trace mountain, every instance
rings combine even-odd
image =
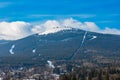
[[[80,59],[87,58],[91,58],[94,56],[102,56],[110,58],[115,58],[120,57],[120,35],[117,35],[103,34],[91,32],[78,29],[70,29],[68,30],[63,30],[53,33],[48,34],[44,34],[40,35],[41,34],[35,34],[19,40],[9,42],[5,44],[0,44],[0,63],[9,63],[9,62],[13,63],[16,61],[20,62],[21,64],[22,62],[33,63],[31,62],[39,63],[39,61],[44,60],[63,60]]]
[[[0,46],[1,44],[5,44],[12,41],[9,40],[0,40]]]

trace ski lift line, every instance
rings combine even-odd
[[[81,42],[81,47],[82,47],[86,37],[87,33],[87,31],[86,31],[83,37],[82,44]]]
[[[86,36],[88,32],[86,31],[83,37],[82,42],[75,52],[74,52],[70,58],[71,59],[73,59],[75,55],[79,52],[80,49],[83,45],[86,38]]]

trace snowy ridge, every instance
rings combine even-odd
[[[46,35],[51,33],[55,33],[63,30],[69,30],[73,28],[67,27],[51,27],[53,28],[46,29],[42,32],[38,33],[38,35]]]

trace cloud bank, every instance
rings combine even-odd
[[[0,41],[1,39],[8,40],[15,40],[20,39],[33,34],[37,33],[41,34],[45,34],[57,32],[61,30],[64,30],[73,28],[85,30],[95,32],[107,34],[115,34],[120,35],[120,30],[116,29],[112,29],[107,27],[104,29],[100,29],[100,27],[99,27],[93,22],[81,22],[72,18],[68,18],[70,19],[58,20],[48,20],[42,23],[38,24],[34,24],[22,21],[8,22],[0,22]]]
[[[31,24],[30,26],[30,23],[25,22],[21,21],[16,21],[14,22],[0,22],[0,39],[10,40],[14,40],[19,39],[25,37],[29,35],[31,35],[30,28]]]

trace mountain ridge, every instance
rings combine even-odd
[[[115,57],[119,57],[120,51],[119,46],[120,48],[120,37],[119,35],[103,34],[91,32],[87,31],[86,37],[84,37],[86,32],[86,31],[78,29],[73,29],[69,30],[63,30],[55,33],[51,33],[46,35],[47,34],[42,35],[36,34],[29,36],[25,38],[10,42],[9,43],[0,45],[0,57],[12,57],[13,59],[17,57],[17,58],[19,57],[27,59],[27,58],[34,61],[35,60],[47,60],[51,59],[60,60],[64,59],[69,60],[74,59],[78,59],[92,57],[96,55],[97,56],[112,57],[117,58]],[[75,53],[76,54],[72,59],[71,56]],[[85,38],[84,41],[83,43],[83,38]],[[80,47],[81,45],[82,43],[82,47]],[[78,50],[77,52],[75,51]],[[10,53],[13,52],[12,54]],[[85,57],[86,56],[88,57]]]

